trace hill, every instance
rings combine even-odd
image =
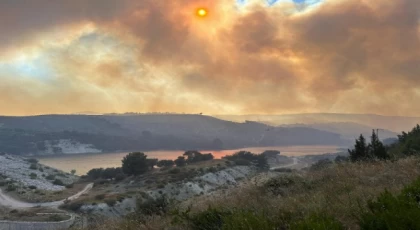
[[[351,122],[333,122],[331,123],[325,123],[303,124],[299,124],[281,125],[281,127],[306,127],[331,132],[340,134],[344,139],[353,140],[361,134],[365,136],[369,136],[372,134],[372,130],[377,128],[369,126]],[[397,138],[397,133],[389,130],[383,129],[379,129],[380,139]]]
[[[325,113],[312,113],[310,114],[297,114],[275,115],[217,115],[216,117],[223,119],[239,122],[246,120],[250,120],[257,121],[272,125],[305,124],[330,123],[341,123],[346,122],[357,123],[366,126],[372,127],[376,129],[385,129],[399,133],[402,131],[407,131],[420,122],[420,117],[387,116],[370,114],[347,114]]]
[[[318,130],[310,127],[276,127],[256,122],[248,122],[241,123],[221,120],[210,116],[194,115],[160,114],[132,114],[128,115],[52,115],[21,117],[0,117],[0,151],[16,154],[51,154],[97,152],[131,151],[138,150],[146,151],[151,150],[223,149],[265,146],[300,145],[347,145],[347,141],[342,139],[339,134],[331,132]]]

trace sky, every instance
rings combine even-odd
[[[420,115],[420,25],[420,0],[231,0],[82,0],[62,1],[40,0],[35,1],[13,0],[0,0],[0,114],[7,115],[60,114],[86,112],[108,113],[139,112],[159,112],[225,114],[351,113],[367,113],[414,116]],[[204,17],[198,17],[195,11],[204,7],[209,13]]]

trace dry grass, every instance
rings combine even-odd
[[[332,167],[320,170],[296,173],[279,176],[289,178],[294,181],[291,185],[280,188],[281,195],[273,195],[262,185],[262,180],[257,180],[256,183],[249,183],[244,185],[229,192],[224,195],[219,193],[217,199],[213,196],[203,199],[197,199],[190,202],[195,204],[192,209],[199,211],[205,209],[210,206],[215,207],[233,208],[256,209],[263,210],[270,215],[276,216],[286,212],[292,212],[303,216],[315,212],[320,212],[328,214],[335,217],[350,229],[357,229],[358,220],[357,217],[361,210],[365,207],[368,200],[373,199],[386,189],[393,193],[399,192],[405,186],[420,176],[420,160],[417,158],[407,158],[395,162],[353,163],[339,164]]]
[[[218,192],[212,195],[197,197],[179,206],[184,208],[190,204],[195,204],[191,207],[193,212],[203,211],[210,206],[228,209],[238,208],[262,211],[269,219],[277,219],[285,213],[292,213],[296,216],[306,216],[315,212],[325,213],[336,218],[348,229],[358,229],[358,217],[366,206],[367,201],[376,197],[386,189],[393,193],[397,193],[405,186],[420,176],[420,158],[407,158],[394,162],[353,163],[338,164],[331,167],[315,171],[304,171],[287,174],[269,173],[235,188],[222,192]],[[152,217],[141,224],[135,221],[118,221],[99,226],[95,229],[122,229],[164,229],[170,225],[171,217]],[[277,193],[275,196],[270,189],[264,185],[269,177],[288,182],[276,188]]]

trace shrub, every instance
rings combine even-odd
[[[32,163],[29,168],[32,170],[37,170],[38,168],[38,167],[36,163]]]
[[[4,186],[8,183],[6,181],[0,181],[0,187]]]
[[[29,175],[31,179],[36,179],[37,178],[37,174],[36,173],[32,173]]]
[[[64,204],[60,206],[60,208],[73,211],[75,212],[79,210],[84,204],[84,203],[80,201],[77,201],[71,202],[68,201],[64,203]]]
[[[76,174],[76,170],[74,169],[72,169],[71,172],[72,175],[75,175]]]
[[[50,174],[51,175],[49,175],[45,178],[48,180],[54,180],[55,179],[55,175]]]
[[[175,162],[172,160],[160,160],[159,162],[158,160],[157,166],[160,167],[171,167],[175,165]]]
[[[44,169],[40,167],[38,170],[41,172],[44,172]]]
[[[420,229],[420,209],[419,205],[420,199],[420,178],[410,185],[405,187],[403,191],[397,196],[392,195],[390,192],[386,191],[379,196],[375,201],[368,201],[368,211],[361,215],[360,228],[365,230],[388,229]]]
[[[335,219],[324,214],[317,214],[317,213],[309,216],[300,221],[291,224],[291,230],[327,230],[325,229],[332,230],[343,230],[345,229],[343,225]]]
[[[237,159],[233,160],[235,164],[236,165],[243,166],[247,166],[251,165],[251,162],[247,160],[243,159]]]
[[[256,166],[261,169],[268,169],[269,166],[267,160],[266,155],[260,154],[256,154],[249,152],[245,151],[241,151],[231,155],[229,155],[222,158],[228,160],[233,161],[238,165],[248,165],[252,164]],[[248,163],[244,162],[247,161]]]
[[[273,171],[285,173],[291,173],[293,170],[289,168],[276,168],[278,169],[274,169]]]
[[[96,195],[95,198],[97,200],[102,200],[107,196],[104,194],[98,194],[100,195]]]
[[[120,173],[116,175],[115,180],[118,181],[122,181],[126,178],[125,174],[121,173]]]
[[[231,213],[231,215],[227,215],[223,217],[223,229],[246,230],[252,229],[265,230],[270,230],[277,229],[276,223],[267,218],[266,216],[259,213],[245,210],[238,210]]]
[[[321,159],[310,167],[311,170],[319,170],[324,169],[329,167],[334,163],[331,160],[327,159]]]
[[[38,164],[40,162],[36,159],[32,158],[28,159],[27,158],[27,162],[34,164]]]
[[[141,198],[139,198],[138,197],[136,207],[137,205],[137,212],[143,215],[161,215],[167,213],[169,209],[169,202],[166,197],[162,196],[162,197],[156,199],[150,198],[145,200]]]
[[[17,189],[16,185],[12,184],[9,184],[6,189],[6,191],[11,192],[11,191],[15,191]]]
[[[54,222],[58,222],[66,220],[66,218],[62,215],[55,214],[50,216],[49,215],[48,221]]]
[[[297,180],[297,177],[285,176],[280,176],[278,177],[269,179],[263,186],[263,189],[273,194],[274,195],[283,195],[284,193],[285,188],[287,188],[295,184]]]
[[[173,174],[177,174],[181,172],[181,169],[179,168],[174,168],[168,171],[170,172],[168,173]]]
[[[185,157],[179,156],[181,157],[179,157],[173,162],[175,163],[177,167],[182,167],[186,165],[186,162]]]
[[[216,173],[217,172],[217,168],[212,166],[213,167],[210,167],[206,170],[210,173]]]
[[[117,200],[113,198],[109,198],[111,199],[107,199],[106,198],[105,203],[110,207],[116,206],[115,205],[117,202]]]
[[[37,187],[33,185],[30,185],[28,188],[32,190],[38,189],[37,188]]]
[[[69,184],[65,186],[67,189],[70,189],[74,187],[74,184]]]
[[[63,180],[62,182],[60,179],[55,179],[53,182],[54,185],[64,186]]]

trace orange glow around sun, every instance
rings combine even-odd
[[[207,16],[208,12],[205,8],[198,8],[196,12],[197,16],[202,17],[203,17]]]

